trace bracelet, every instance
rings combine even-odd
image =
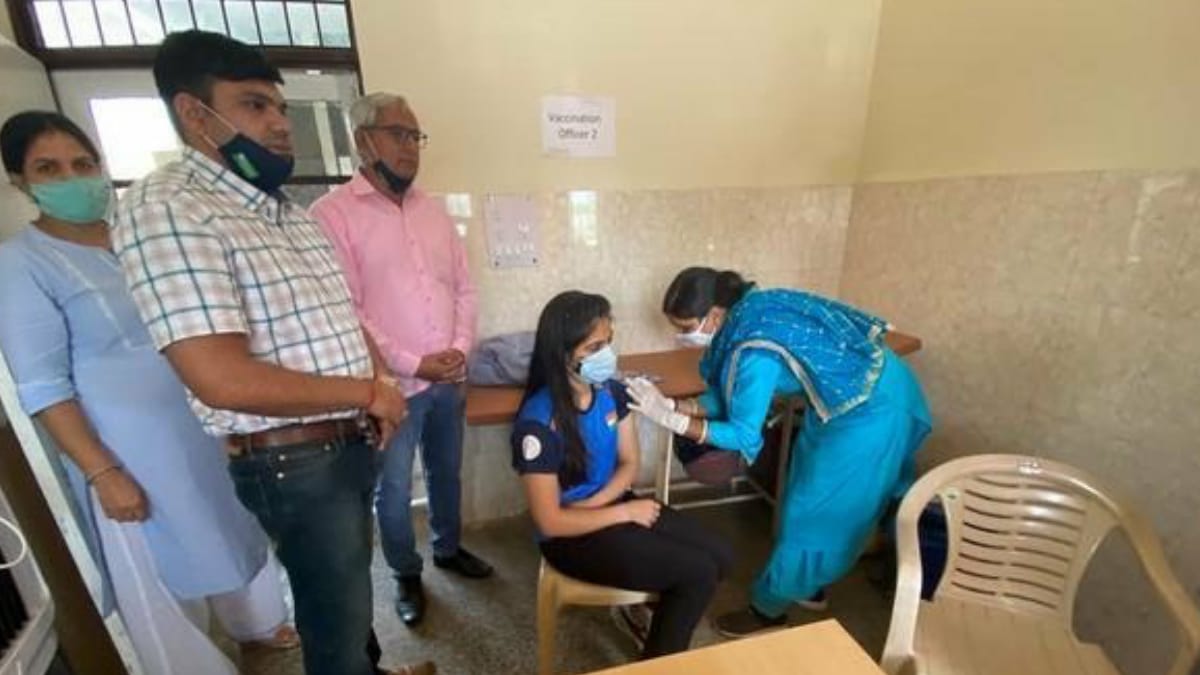
[[[699,406],[695,398],[690,398],[686,399],[680,399],[677,404],[677,410],[686,414],[692,417],[700,417],[699,412]]]
[[[700,436],[698,442],[703,445],[708,443],[709,423],[707,419],[701,419],[702,425]]]
[[[105,474],[117,470],[122,470],[124,466],[120,463],[114,463],[100,469],[85,477],[86,484],[92,485],[96,479]]]

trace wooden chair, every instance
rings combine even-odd
[[[639,604],[654,600],[657,594],[592,584],[575,579],[556,570],[542,558],[539,572],[537,605],[538,675],[552,675],[555,667],[555,647],[558,612],[562,607],[571,605],[590,606],[611,606]],[[673,436],[668,435],[668,442],[656,468],[655,497],[664,504],[668,501],[671,464],[673,453]]]
[[[954,460],[932,470],[919,480],[904,499],[898,515],[899,572],[893,614],[881,665],[889,674],[954,675],[1118,674],[1117,670],[1098,645],[1081,642],[1073,633],[1072,620],[1078,585],[1089,562],[1102,540],[1117,526],[1127,535],[1151,584],[1177,624],[1179,648],[1169,674],[1187,675],[1200,652],[1200,613],[1170,569],[1160,543],[1147,520],[1089,474],[1058,462],[1024,456],[981,455]],[[945,568],[931,601],[921,600],[922,578],[917,523],[922,510],[936,496],[946,513],[949,544]]]

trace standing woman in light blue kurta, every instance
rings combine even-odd
[[[107,213],[112,192],[93,143],[73,122],[54,112],[25,112],[10,118],[0,130],[4,166],[14,185],[31,196],[41,210],[38,219],[0,247],[0,348],[16,380],[21,406],[42,424],[71,461],[64,465],[112,597],[104,600],[121,614],[144,671],[156,675],[212,675],[237,671],[203,631],[210,607],[234,640],[284,648],[297,645],[295,634],[287,624],[278,563],[269,555],[266,535],[237,501],[219,440],[205,435],[188,406],[184,389],[163,357],[157,353],[138,315],[108,241]]]
[[[634,380],[629,389],[643,415],[676,433],[726,450],[737,451],[752,462],[761,450],[763,426],[775,395],[803,395],[807,404],[803,424],[793,447],[781,504],[781,530],[768,563],[753,585],[750,607],[718,617],[717,628],[725,636],[738,637],[785,625],[787,607],[793,603],[812,608],[824,606],[824,588],[849,572],[887,507],[907,489],[913,477],[914,454],[932,427],[930,414],[918,381],[906,365],[884,343],[887,323],[845,304],[808,293],[784,289],[758,290],[735,272],[696,267],[678,273],[665,295],[662,310],[685,344],[706,348],[700,367],[708,388],[700,398],[676,401],[663,397],[649,381]]]

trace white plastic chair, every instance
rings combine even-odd
[[[565,606],[614,606],[639,604],[655,600],[656,594],[593,584],[575,579],[557,571],[542,558],[539,571],[537,604],[538,675],[550,675],[554,674],[557,619],[559,610]],[[668,500],[671,463],[673,455],[673,436],[668,435],[668,441],[656,467],[655,498],[665,504]]]
[[[881,665],[890,674],[953,675],[1118,674],[1099,646],[1078,641],[1071,628],[1078,584],[1097,547],[1114,527],[1120,527],[1127,536],[1151,584],[1178,627],[1179,648],[1169,675],[1187,675],[1200,650],[1200,613],[1170,569],[1150,522],[1089,474],[1058,462],[1016,455],[980,455],[955,460],[935,468],[920,479],[904,499],[898,515],[899,572],[893,614]],[[922,510],[935,497],[940,499],[947,518],[948,548],[945,569],[931,601],[921,600],[922,575],[917,525]]]

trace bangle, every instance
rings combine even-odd
[[[119,463],[114,463],[97,470],[85,477],[86,484],[92,485],[96,479],[105,474],[117,470],[123,470],[123,465]]]
[[[677,405],[677,409],[692,417],[701,417],[698,403],[695,398],[689,398],[687,399],[681,399]]]
[[[700,436],[698,442],[703,445],[708,443],[709,423],[707,419],[701,419],[702,425]]]

